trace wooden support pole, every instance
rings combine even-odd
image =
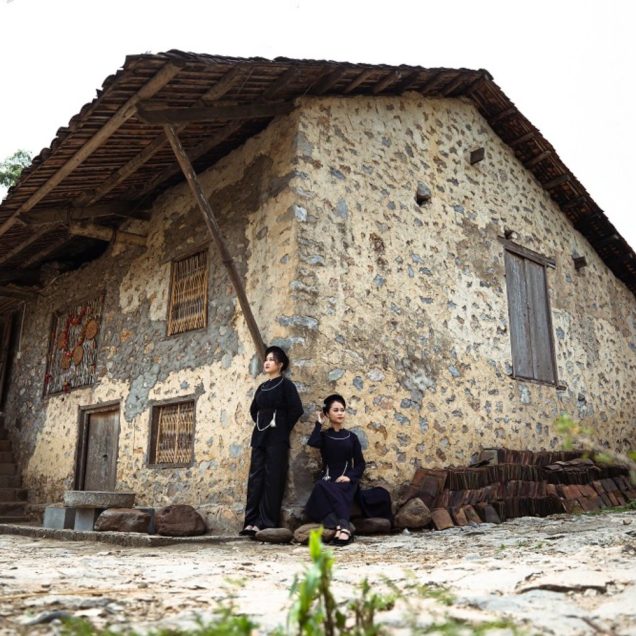
[[[164,125],[164,131],[172,147],[174,153],[204,218],[210,234],[213,237],[236,292],[242,310],[259,357],[264,361],[265,353],[265,347],[257,324],[250,307],[239,273],[228,249],[213,211],[187,155],[172,125]]]

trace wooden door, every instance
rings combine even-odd
[[[80,461],[79,490],[102,491],[111,491],[115,490],[118,447],[119,423],[119,408],[116,409],[85,413],[83,437],[80,454],[84,461]]]
[[[9,382],[9,377],[11,360],[13,356],[12,346],[14,338],[12,336],[13,329],[12,328],[15,321],[14,315],[8,314],[0,317],[0,410],[4,405]]]

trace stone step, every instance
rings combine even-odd
[[[0,501],[4,501],[8,502],[15,501],[27,501],[28,497],[28,490],[24,488],[16,487],[0,487]]]
[[[8,452],[12,450],[12,444],[10,440],[0,440],[0,452]]]
[[[19,475],[12,475],[0,474],[0,488],[21,488],[21,479]]]
[[[0,475],[15,475],[17,471],[15,463],[11,462],[5,463],[0,463]]]
[[[8,516],[25,516],[26,512],[25,507],[26,509],[27,502],[12,502],[0,501],[0,518]]]
[[[13,463],[14,461],[13,453],[10,451],[4,451],[0,450],[0,463]]]

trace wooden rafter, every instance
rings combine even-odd
[[[277,98],[299,75],[299,69],[295,65],[286,70],[263,91],[262,98],[264,100],[271,100]]]
[[[462,73],[458,73],[456,77],[451,80],[445,85],[440,89],[441,94],[447,97],[451,96],[457,89],[465,83],[465,78]]]
[[[229,121],[268,118],[289,113],[293,108],[293,102],[269,102],[230,106],[216,106],[180,108],[156,108],[149,104],[140,104],[137,109],[138,117],[145,122],[152,124],[176,124],[218,120]]]
[[[217,133],[202,141],[189,152],[190,161],[194,161],[225,141],[241,129],[241,123],[234,123],[223,128]],[[159,173],[145,184],[143,188],[135,193],[137,197],[141,199],[156,189],[163,183],[181,172],[178,165],[173,166],[171,165]]]
[[[64,235],[46,246],[46,247],[32,255],[30,258],[21,262],[21,267],[26,268],[37,262],[41,262],[42,261],[65,243],[68,241],[68,236]]]
[[[495,125],[503,120],[508,118],[516,114],[519,115],[517,108],[513,106],[505,109],[500,112],[492,117],[489,118],[489,123],[491,127],[495,126]]]
[[[377,95],[381,93],[385,90],[390,86],[400,80],[402,76],[402,72],[396,70],[389,73],[372,87],[372,94]]]
[[[117,170],[97,188],[91,192],[85,194],[78,198],[78,205],[89,205],[95,203],[151,159],[156,153],[169,143],[162,132],[154,139],[138,154]],[[203,106],[225,95],[245,74],[245,68],[239,65],[231,69],[196,102],[194,106]],[[179,127],[179,132],[185,128],[185,124]],[[127,216],[134,216],[130,212]]]
[[[552,155],[553,155],[553,150],[547,150],[533,157],[524,163],[525,167],[530,169],[537,165]]]
[[[50,224],[69,223],[75,221],[79,221],[104,217],[118,216],[125,217],[136,216],[144,219],[147,215],[146,211],[142,213],[134,210],[130,203],[118,203],[114,202],[100,205],[91,205],[79,207],[66,206],[43,208],[32,210],[24,215],[24,221],[31,227]]]
[[[322,77],[311,91],[315,95],[321,95],[329,91],[334,86],[347,74],[349,70],[347,67],[332,70]]]
[[[444,74],[444,70],[440,71],[437,71],[431,74],[431,76],[422,83],[418,88],[418,92],[424,95],[428,93],[428,92],[432,92],[432,88],[437,84],[440,79]]]
[[[265,346],[245,292],[241,278],[234,261],[228,249],[220,228],[211,207],[189,159],[173,127],[165,124],[164,129],[171,145],[176,158],[181,168],[203,216],[210,234],[215,242],[223,263],[227,270],[234,288],[245,319],[259,357],[264,360]]]
[[[41,186],[0,226],[0,237],[13,226],[19,216],[30,210],[49,193],[67,176],[110,137],[123,123],[136,114],[136,107],[139,102],[150,98],[168,83],[179,71],[179,67],[169,62],[135,94],[127,100],[93,137],[88,141]]]
[[[45,234],[51,231],[50,225],[38,229],[26,240],[18,243],[14,248],[5,253],[0,256],[0,263],[4,263],[10,260],[29,246],[41,238]]]
[[[74,236],[82,236],[108,242],[117,241],[128,244],[146,246],[147,236],[119,230],[104,226],[92,224],[70,224],[68,229],[70,234]]]
[[[4,286],[0,286],[0,297],[17,299],[20,300],[29,300],[33,298],[37,295],[37,291],[32,291],[24,290],[19,288]]]
[[[547,181],[541,185],[547,190],[554,188],[563,184],[571,180],[572,176],[571,174],[564,174]]]
[[[515,139],[508,141],[506,141],[507,145],[514,149],[520,145],[535,138],[536,136],[536,131],[532,130],[520,136]]]
[[[375,69],[365,69],[355,78],[347,85],[343,91],[344,95],[350,93],[353,91],[375,73]]]

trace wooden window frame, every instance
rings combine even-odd
[[[163,469],[168,468],[185,468],[190,467],[195,464],[194,450],[196,433],[196,418],[197,400],[194,395],[190,395],[174,399],[169,399],[158,401],[154,401],[149,404],[150,408],[148,444],[146,458],[146,466],[149,468]],[[157,441],[158,427],[158,414],[160,409],[169,406],[173,406],[187,403],[192,403],[193,407],[192,432],[192,438],[190,448],[191,454],[191,458],[189,462],[170,463],[168,462],[156,462],[154,449]]]
[[[518,373],[515,362],[514,340],[512,334],[514,322],[512,312],[511,297],[508,280],[506,289],[507,295],[508,311],[510,330],[510,343],[512,359],[512,377],[518,380],[548,386],[559,387],[558,371],[556,359],[556,350],[552,318],[552,312],[549,294],[547,268],[556,268],[555,258],[547,257],[515,243],[502,237],[498,237],[504,248],[504,261],[506,261],[506,251],[517,257],[531,262],[543,268],[543,291],[545,300],[546,326],[549,338],[549,357],[552,368],[553,379],[550,381]],[[538,351],[531,342],[530,353],[533,357]]]
[[[210,266],[209,243],[203,246],[200,246],[194,250],[171,260],[170,275],[170,281],[167,310],[166,315],[166,337],[176,337],[189,332],[207,329],[208,323],[209,283],[209,272]],[[175,289],[175,270],[178,263],[193,258],[200,254],[204,254],[206,260],[204,294],[203,302],[204,308],[202,325],[174,332],[170,332]]]

